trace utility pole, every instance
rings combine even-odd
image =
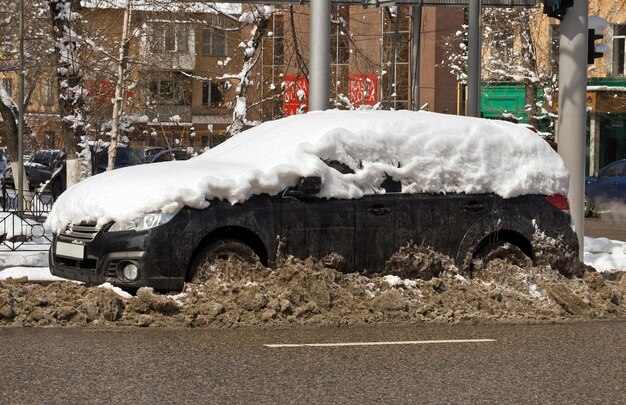
[[[24,121],[24,0],[20,0],[19,9],[19,73],[18,96],[18,152],[18,169],[17,176],[18,180],[17,203],[17,208],[21,213],[24,209],[24,172],[23,151]]]
[[[473,117],[480,117],[480,88],[481,84],[480,80],[481,70],[481,40],[482,42],[481,28],[482,0],[469,0],[469,4],[468,17],[469,21],[468,44],[468,94],[466,110],[466,115]]]
[[[558,150],[564,161],[570,173],[568,198],[570,207],[570,211],[579,243],[580,250],[579,255],[580,260],[584,261],[584,173],[586,153],[585,141],[586,133],[586,100],[587,78],[587,55],[588,1],[574,1],[573,6],[567,10],[560,25],[559,72]]]
[[[310,0],[310,51],[309,88],[309,111],[328,109],[329,97],[330,63],[330,30],[331,0]]]

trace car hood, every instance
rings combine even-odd
[[[242,202],[254,194],[275,194],[289,186],[293,186],[301,176],[321,176],[324,183],[320,197],[357,198],[365,194],[385,192],[378,187],[388,174],[402,183],[404,192],[449,193],[494,193],[506,198],[524,194],[551,194],[567,192],[568,173],[560,156],[546,143],[530,131],[512,123],[424,112],[398,111],[327,111],[309,113],[269,122],[241,133],[199,156],[186,161],[173,161],[125,168],[93,176],[71,187],[63,193],[53,207],[46,224],[53,232],[58,232],[68,224],[89,221],[103,225],[111,221],[127,221],[145,213],[158,211],[175,212],[183,206],[203,208],[214,198],[227,200],[233,203]],[[350,166],[355,173],[344,175],[326,165],[323,160],[335,160]]]

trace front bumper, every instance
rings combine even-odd
[[[146,232],[108,232],[100,230],[91,241],[72,240],[72,238],[62,235],[55,235],[50,252],[50,268],[53,275],[67,279],[80,281],[92,285],[108,282],[116,286],[127,288],[151,287],[160,290],[181,290],[184,285],[184,274],[171,274],[168,255],[167,240],[157,244],[151,243],[152,237]],[[84,253],[81,257],[69,255],[57,254],[57,243],[72,243],[83,247]],[[137,279],[133,281],[125,280],[122,273],[123,267],[130,263],[135,264],[140,272]]]

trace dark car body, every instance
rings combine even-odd
[[[595,212],[609,210],[622,209],[626,208],[626,159],[622,159],[614,162],[606,166],[593,176],[586,177],[585,182],[585,214],[590,215]]]
[[[339,253],[344,259],[338,269],[343,272],[382,272],[386,261],[401,247],[411,242],[429,246],[453,258],[459,268],[467,269],[473,256],[484,247],[496,241],[509,241],[531,258],[535,259],[536,249],[534,239],[537,229],[541,229],[545,236],[561,240],[574,252],[578,251],[576,236],[570,228],[570,214],[557,208],[543,195],[528,195],[507,199],[491,194],[413,194],[398,192],[400,188],[387,182],[387,193],[368,195],[355,199],[318,198],[311,190],[302,190],[301,184],[276,195],[256,195],[242,203],[233,204],[215,199],[206,209],[183,208],[168,223],[143,231],[109,231],[111,224],[96,230],[95,224],[75,225],[56,235],[50,253],[50,267],[53,275],[94,284],[105,282],[128,288],[148,286],[163,290],[180,290],[193,276],[195,259],[212,243],[222,240],[236,240],[253,249],[263,264],[271,266],[275,260],[280,236],[283,253],[301,258],[320,257],[333,253]],[[126,281],[121,270],[131,262],[139,268],[139,278],[134,281]]]
[[[53,170],[54,163],[61,152],[58,150],[37,150],[24,164],[24,171],[29,183],[30,190],[34,190],[42,184],[46,183],[51,177]],[[4,184],[8,187],[14,188],[14,178],[12,169],[8,164],[4,172]]]

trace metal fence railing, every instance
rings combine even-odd
[[[46,230],[43,225],[55,201],[51,194],[33,191],[24,194],[23,210],[18,211],[18,196],[14,189],[2,186],[0,194],[2,211],[0,211],[0,251],[4,250],[14,251],[18,250],[37,251],[43,251],[48,250],[52,239],[51,233]]]
[[[23,194],[23,209],[22,214],[38,221],[44,221],[51,209],[54,202],[54,198],[51,194],[34,191],[30,191]],[[1,201],[2,211],[7,212],[16,211],[18,208],[18,196],[15,189],[2,186]]]

